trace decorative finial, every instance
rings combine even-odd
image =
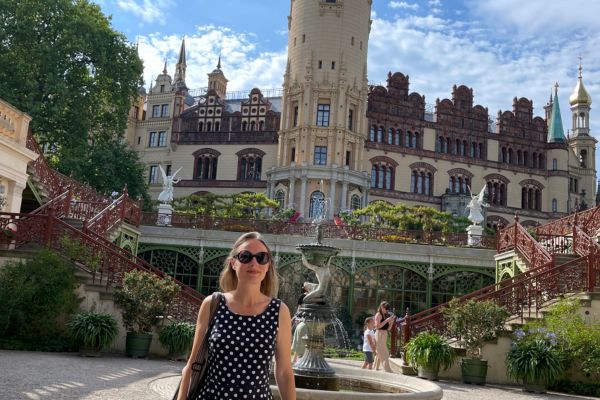
[[[557,97],[557,93],[559,86],[558,82],[557,81],[554,86],[555,97],[556,95]]]
[[[582,77],[582,57],[583,56],[579,55],[579,69],[578,67],[579,73],[578,78],[581,79]]]
[[[163,74],[165,74],[166,76],[167,72],[167,57],[165,56],[164,66],[163,70]]]
[[[221,55],[219,55],[218,60],[217,69],[221,70]]]

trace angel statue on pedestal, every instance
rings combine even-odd
[[[470,191],[470,187],[469,190],[471,193],[471,199],[469,203],[466,208],[469,209],[469,213],[468,218],[474,225],[478,225],[482,223],[484,219],[483,212],[483,207],[487,207],[490,205],[485,202],[485,196],[487,191],[487,187],[485,184],[484,186],[477,196]]]
[[[178,183],[182,179],[174,177],[181,171],[182,167],[178,169],[171,175],[167,175],[161,165],[158,166],[161,172],[163,183],[163,189],[159,195],[158,198],[159,201],[164,204],[170,204],[173,200],[173,185]]]

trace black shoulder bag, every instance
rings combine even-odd
[[[193,400],[197,399],[202,381],[205,374],[208,362],[208,338],[212,329],[215,314],[223,294],[219,292],[214,292],[211,300],[209,325],[200,347],[198,351],[194,362],[192,365],[192,373],[189,386],[188,393],[186,397],[187,400]],[[173,396],[172,400],[177,400],[181,383],[181,380]]]

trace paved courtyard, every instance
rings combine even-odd
[[[0,349],[0,399],[5,400],[30,399],[39,400],[62,399],[99,400],[166,400],[170,398],[177,384],[183,363],[160,360],[131,359],[118,356],[106,356],[99,358],[83,358],[74,353],[49,353],[5,351]],[[439,382],[440,386],[444,389],[444,400],[473,400],[477,399],[508,400],[537,399],[584,399],[588,397],[555,394],[537,395],[523,393],[518,388],[499,386],[478,387],[451,382]]]

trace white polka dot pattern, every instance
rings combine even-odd
[[[208,365],[204,381],[200,390],[198,400],[235,399],[254,399],[269,400],[273,399],[269,384],[269,371],[270,363],[275,351],[275,341],[278,328],[279,312],[281,300],[273,299],[261,314],[254,316],[246,316],[233,313],[227,306],[223,297],[214,318],[214,325],[209,333],[209,352]]]

